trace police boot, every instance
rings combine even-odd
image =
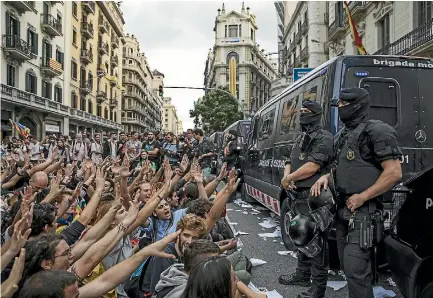
[[[295,272],[289,275],[281,275],[279,278],[279,283],[285,285],[295,285],[307,287],[311,285],[311,282],[309,277],[305,277],[301,276]]]
[[[308,290],[303,292],[296,297],[299,298],[324,298],[325,296],[325,294],[326,288],[322,289],[318,288],[319,287],[312,285]]]

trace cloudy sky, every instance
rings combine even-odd
[[[205,63],[209,49],[214,45],[214,36],[213,27],[218,8],[222,7],[222,2],[214,1],[164,1],[128,0],[122,2],[121,7],[124,14],[125,23],[125,32],[136,35],[140,43],[140,48],[147,56],[151,69],[156,69],[165,74],[164,86],[180,86],[203,87]],[[256,15],[256,20],[259,28],[256,35],[257,41],[265,51],[277,52],[277,35],[276,14],[273,1],[265,1],[245,1],[245,7],[249,6],[252,13]],[[178,116],[183,122],[184,130],[193,126],[192,121],[189,116],[189,110],[193,108],[193,102],[203,95],[202,90],[186,90],[164,89],[164,96],[171,97],[177,110]],[[242,1],[224,1],[227,12],[234,10],[240,11]]]

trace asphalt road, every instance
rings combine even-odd
[[[264,228],[258,224],[264,221],[263,219],[271,217],[271,212],[264,210],[258,210],[261,214],[251,214],[251,208],[243,208],[234,203],[230,203],[227,207],[227,217],[229,222],[233,223],[232,228],[236,231],[240,231],[248,233],[248,235],[240,235],[239,238],[243,245],[243,251],[246,257],[260,259],[268,263],[253,267],[252,278],[252,282],[256,287],[265,288],[269,291],[275,290],[285,298],[295,297],[307,288],[296,286],[289,286],[278,284],[278,278],[280,275],[293,273],[297,265],[297,259],[290,255],[281,255],[276,252],[281,251],[288,251],[283,243],[281,238],[263,238],[258,236],[259,233],[271,233],[275,231],[275,228]],[[341,289],[336,291],[327,286],[326,297],[333,298],[348,297],[348,288],[347,285]],[[389,285],[387,281],[389,275],[380,274],[380,286],[397,294],[395,297],[402,297],[397,288]],[[336,276],[329,275],[329,280],[343,281],[343,278],[337,274]],[[262,205],[253,202],[252,206],[257,209]],[[275,220],[279,221],[278,216]],[[248,212],[248,214],[243,213]]]

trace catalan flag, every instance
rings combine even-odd
[[[354,43],[357,47],[358,51],[361,55],[368,55],[368,54],[364,47],[362,43],[362,40],[358,33],[355,22],[354,21],[350,12],[349,6],[347,1],[343,1],[344,5],[348,19],[348,21]]]
[[[23,125],[17,122],[13,121],[10,118],[9,120],[14,128],[18,131],[19,134],[25,138],[27,138],[30,133],[30,129]]]

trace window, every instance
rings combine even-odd
[[[80,108],[82,111],[86,111],[86,101],[85,97],[82,96],[80,99]]]
[[[108,109],[106,106],[104,113],[104,118],[107,119],[108,119],[108,113],[109,115],[108,110]]]
[[[6,35],[14,35],[19,37],[20,35],[20,22],[13,16],[11,16],[9,12],[6,12]]]
[[[228,25],[228,37],[236,37],[240,36],[238,34],[238,30],[239,26],[237,25]]]
[[[38,34],[37,34],[28,28],[27,33],[27,41],[31,49],[31,53],[38,55]]]
[[[389,15],[386,15],[380,22],[380,29],[381,47],[384,47],[390,44],[390,19]]]
[[[71,73],[72,79],[77,80],[78,72],[77,64],[73,61],[72,62],[72,66],[71,68],[72,74]]]
[[[78,99],[76,94],[74,90],[71,94],[71,96],[72,108],[77,109],[78,107]]]
[[[93,105],[91,100],[88,100],[88,113],[92,114],[93,112]]]
[[[76,2],[74,0],[72,3],[72,11],[73,17],[74,15],[77,19],[78,13],[78,7]]]
[[[299,117],[297,106],[298,106],[299,96],[297,95],[293,97],[293,94],[289,94],[287,97],[282,99],[281,121],[280,124],[280,135],[286,135],[293,134],[295,131],[298,115]]]
[[[25,79],[26,80],[25,83],[26,87],[25,88],[26,91],[35,94],[37,94],[37,78],[34,72],[30,70],[28,71],[27,71]]]
[[[44,81],[42,81],[42,97],[50,99],[52,98],[52,84],[48,82]]]
[[[250,36],[253,41],[255,40],[254,33],[254,29],[251,28]]]
[[[64,52],[63,54],[60,50],[59,52],[59,49],[56,49],[56,61],[57,61],[62,65],[62,69],[64,69]]]
[[[42,50],[42,56],[46,58],[51,58],[52,56],[52,45],[47,41],[49,40],[43,39]]]
[[[432,20],[433,2],[431,1],[419,1],[421,2],[417,2],[418,6],[418,26],[421,26]]]
[[[307,100],[316,101],[317,101],[317,86],[315,86],[310,89],[304,92],[303,95],[303,101]]]
[[[73,27],[72,43],[75,45],[77,45],[77,31],[75,27]]]
[[[61,103],[62,103],[62,89],[60,85],[56,85],[54,88],[54,101]]]
[[[9,64],[7,64],[7,85],[14,87],[15,87],[15,83],[16,69],[15,67]]]
[[[57,14],[57,20],[61,27],[62,23],[62,18],[60,14]]]
[[[267,139],[271,134],[272,136],[273,128],[275,113],[275,108],[272,108],[272,109],[263,115],[261,124],[260,129],[259,136],[259,140]]]
[[[97,116],[102,117],[102,106],[98,104],[97,107]]]
[[[93,90],[93,76],[89,71],[88,76],[88,84],[91,90]]]

